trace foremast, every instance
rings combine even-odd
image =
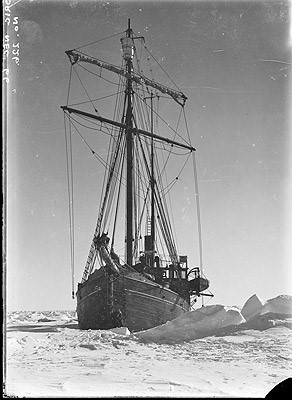
[[[126,63],[126,68],[128,76],[127,79],[126,89],[127,107],[125,124],[126,124],[126,175],[126,235],[126,263],[128,266],[132,266],[133,254],[133,140],[132,127],[133,123],[132,100],[132,83],[131,74],[133,67],[134,45],[132,37],[132,31],[130,25],[130,18],[128,21],[128,28],[126,32],[126,38],[121,39],[123,51],[123,57]]]

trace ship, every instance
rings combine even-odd
[[[150,74],[154,75],[154,65],[162,67],[146,46],[145,38],[133,32],[129,18],[127,29],[120,33],[120,50],[116,55],[109,50],[105,51],[111,59],[116,56],[118,62],[102,61],[97,50],[92,54],[81,47],[65,51],[70,63],[70,73],[67,103],[61,107],[64,112],[69,201],[72,277],[73,283],[75,250],[74,233],[73,166],[72,136],[79,134],[82,143],[103,168],[103,174],[98,174],[100,180],[91,184],[100,191],[100,198],[84,270],[76,292],[72,282],[72,296],[76,295],[78,324],[80,329],[110,329],[123,326],[134,332],[156,327],[189,312],[199,297],[213,295],[209,290],[209,281],[203,273],[202,262],[201,230],[199,236],[200,266],[189,266],[188,256],[179,252],[172,217],[174,213],[169,204],[173,188],[186,168],[193,169],[181,157],[193,160],[196,149],[192,146],[186,120],[183,127],[187,132],[186,138],[180,133],[187,97],[174,83],[164,69],[160,69],[170,84],[160,83],[151,76],[147,76],[142,63],[142,52],[146,57],[146,62],[151,60]],[[108,141],[106,152],[104,142],[96,149],[83,131],[89,131],[91,135],[104,135]],[[79,83],[78,94],[84,93],[83,102],[71,97],[73,74]],[[198,186],[195,169],[194,178],[195,184],[194,194],[197,225],[199,221]],[[171,119],[178,112],[180,121],[173,127],[159,112],[161,108]],[[172,165],[173,180],[166,172],[172,157],[177,157]],[[102,114],[100,110],[103,99],[106,103]],[[81,72],[90,76],[83,80]],[[98,86],[101,79],[104,87]],[[113,100],[110,107],[108,100]],[[162,107],[162,100],[167,103]],[[111,84],[115,89],[110,91]]]

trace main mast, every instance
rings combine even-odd
[[[151,141],[151,178],[150,176],[151,182],[151,253],[151,264],[152,268],[154,266],[155,246],[155,191],[155,187],[154,166],[154,141],[152,136]],[[151,104],[151,134],[153,134],[153,94],[151,91],[151,98],[150,96]]]
[[[121,38],[123,56],[125,63],[124,67],[119,67],[86,55],[76,50],[68,50],[66,53],[72,65],[86,63],[92,64],[117,74],[125,78],[125,111],[122,121],[116,121],[94,114],[67,106],[60,106],[67,115],[71,114],[75,114],[117,127],[123,130],[125,134],[126,144],[126,203],[125,207],[126,211],[126,225],[125,229],[126,251],[125,257],[126,262],[129,266],[133,266],[133,224],[134,220],[133,211],[134,206],[133,173],[134,163],[133,159],[134,149],[134,137],[138,136],[151,138],[151,143],[150,166],[149,171],[150,175],[151,203],[150,217],[151,227],[150,237],[148,237],[147,251],[151,253],[151,264],[153,266],[155,250],[155,208],[154,203],[156,198],[154,168],[154,141],[158,140],[173,146],[186,149],[192,152],[197,150],[187,142],[183,143],[155,134],[153,124],[153,93],[151,93],[151,132],[141,129],[134,125],[133,112],[133,82],[136,85],[145,85],[171,97],[179,104],[183,107],[187,98],[181,91],[170,88],[154,81],[148,78],[140,72],[134,70],[133,62],[134,52],[134,39],[139,39],[142,37],[133,37],[133,32],[130,26],[130,20],[129,18],[125,37]],[[82,280],[85,281],[93,269],[96,257],[95,248],[94,237],[91,244]],[[99,231],[100,224],[103,217],[102,210],[97,222],[97,225],[94,236]]]
[[[126,125],[126,153],[127,157],[126,164],[126,214],[126,263],[130,266],[132,266],[133,250],[133,148],[132,103],[132,82],[131,75],[133,66],[132,61],[134,53],[134,46],[132,36],[132,31],[130,27],[130,18],[128,21],[128,28],[126,32],[126,37],[121,39],[124,59],[126,63],[127,76],[126,91],[127,105],[125,125]]]

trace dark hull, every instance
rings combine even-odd
[[[181,315],[189,310],[189,303],[173,291],[147,279],[143,275],[136,272],[132,272],[125,275],[121,275],[113,281],[113,300],[111,304],[109,298],[110,289],[106,275],[102,271],[98,271],[96,276],[92,275],[90,279],[79,285],[77,293],[77,312],[79,325],[80,329],[108,329],[118,325],[108,318],[110,310],[116,311],[120,309],[122,316],[122,325],[127,327],[131,331],[138,331],[148,329],[160,325]]]

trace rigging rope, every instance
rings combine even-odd
[[[82,140],[87,146],[91,151],[91,152],[96,159],[98,159],[98,160],[105,168],[109,169],[109,165],[95,152],[89,144],[84,137],[80,132],[76,126],[72,121],[72,120],[77,123],[78,123],[82,126],[84,126],[85,125],[81,124],[69,115],[67,113],[66,115],[77,132],[80,136]],[[93,129],[92,127],[91,129]]]
[[[71,107],[74,106],[85,104],[87,104],[91,102],[92,100],[92,102],[96,101],[103,100],[110,97],[116,96],[121,93],[123,93],[123,91],[117,93],[113,93],[109,95],[104,96],[94,99],[82,102],[74,103],[70,104]],[[67,102],[67,107],[68,105],[68,100]]]
[[[162,66],[156,59],[151,52],[143,42],[141,38],[138,39],[142,42],[141,43],[145,49],[159,66],[170,80],[179,91],[180,89],[172,79],[170,76],[165,70]]]
[[[197,212],[198,230],[199,251],[199,265],[201,273],[203,274],[203,254],[202,235],[202,231],[201,220],[200,209],[199,192],[198,183],[197,170],[196,163],[195,152],[192,152],[193,160],[194,177],[195,183],[195,188],[196,208]],[[184,110],[184,118],[187,132],[190,143],[191,142],[190,135],[188,127],[185,112]],[[202,306],[204,306],[203,295],[202,297]]]
[[[172,149],[171,151],[169,151],[167,158],[161,171],[161,178],[163,174],[166,169],[166,167],[170,157],[171,152],[172,154]],[[173,140],[175,139],[177,132],[178,127],[180,120],[182,112],[182,109],[184,108],[181,108],[178,120],[176,129],[174,130],[175,134],[173,138]]]
[[[80,66],[79,67],[83,69],[89,73],[91,73],[91,74],[96,76],[106,81],[107,82],[112,84],[115,85],[119,86],[121,84],[112,81],[103,77],[102,75],[101,77],[101,73],[102,67],[100,67],[100,74],[97,74],[92,71],[91,71],[83,66],[84,65],[78,64],[76,64]]]
[[[123,166],[125,158],[123,158],[122,161],[121,168],[121,172],[120,177],[118,190],[116,203],[116,207],[114,220],[112,236],[112,243],[111,245],[113,250],[113,248],[115,240],[115,233],[117,224],[118,212],[119,205],[120,201],[120,195],[122,183],[122,174]],[[126,145],[125,140],[124,141],[123,148]],[[124,151],[126,150],[122,150],[122,154]]]
[[[74,70],[84,90],[89,99],[90,104],[91,103],[94,110],[97,114],[99,114],[98,111],[95,106],[89,95],[89,94],[84,85],[80,77],[79,76],[78,72],[77,72],[75,67],[74,66]]]
[[[178,260],[176,245],[176,233],[169,223],[169,217],[168,208],[166,202],[165,196],[171,188],[168,187],[173,184],[178,180],[176,179],[170,184],[163,188],[162,182],[162,178],[163,170],[165,176],[165,167],[170,155],[171,154],[175,154],[172,149],[169,150],[169,154],[164,167],[158,175],[159,165],[157,153],[155,159],[156,175],[158,179],[156,186],[159,191],[158,184],[161,186],[160,190],[162,194],[167,188],[169,189],[166,194],[165,192],[163,197],[161,197],[158,191],[156,194],[157,200],[160,211],[161,219],[159,223],[164,240],[167,245],[169,252],[172,256],[172,259],[174,263]],[[141,95],[136,94],[138,101],[136,104],[136,109],[137,113],[143,120],[147,119],[149,124],[149,107],[145,101],[145,98],[142,98]],[[144,142],[148,151],[148,155],[150,158],[150,155],[148,146],[150,141],[146,138],[139,138],[142,152],[143,153],[142,141]],[[176,129],[171,128],[167,123],[169,128],[173,130],[175,134],[180,136],[177,131],[181,118],[182,113],[182,109],[177,122]],[[189,156],[183,165],[179,172],[180,176],[190,156],[189,152]],[[139,105],[143,103],[146,105],[146,110]],[[149,175],[149,166],[148,169],[145,177]],[[159,118],[163,120],[157,113],[156,114]],[[144,154],[145,163],[146,165],[146,158]],[[171,211],[172,213],[172,207],[170,202]],[[164,151],[166,149],[163,147]],[[146,112],[146,117],[145,114],[145,110]]]
[[[98,126],[98,128],[96,127],[91,127],[81,123],[77,119],[73,118],[72,114],[67,114],[70,119],[71,120],[75,122],[83,127],[91,130],[100,131],[112,137],[112,134],[108,132],[103,131],[102,128],[102,122],[98,123],[94,121],[94,122],[89,118],[85,116],[78,115],[79,118],[91,123],[96,126]],[[73,122],[72,124],[74,125]]]
[[[70,243],[71,267],[71,271],[72,297],[74,300],[74,293],[75,285],[74,280],[75,274],[74,269],[75,259],[74,261],[75,256],[74,251],[75,247],[74,228],[74,208],[73,185],[73,176],[72,153],[72,147],[71,132],[71,128],[69,128],[69,139],[67,133],[65,115],[64,116],[64,121],[65,131],[64,129],[65,137],[66,163],[67,171],[68,200],[69,216]]]
[[[162,234],[169,252],[169,254],[173,263],[176,264],[178,260],[176,247],[174,239],[172,234],[172,230],[170,224],[170,219],[168,214],[167,205],[164,201],[164,207],[163,204],[162,199],[159,194],[159,193],[156,189],[154,192],[157,208],[160,216],[159,221],[160,226]],[[150,168],[148,164],[145,152],[142,145],[142,143],[139,139],[142,154],[144,161],[147,174],[150,179],[151,177]]]
[[[181,169],[177,176],[165,187],[161,190],[161,192],[162,196],[166,196],[177,182],[185,167],[191,155],[191,153],[190,151],[189,155],[181,168]],[[164,192],[167,188],[167,190],[164,194]]]
[[[72,64],[71,64],[69,76],[68,90],[67,95],[66,105],[68,106],[69,100],[70,90],[71,86],[72,72],[72,68],[73,68]]]
[[[198,183],[197,170],[196,163],[195,152],[193,152],[193,165],[194,169],[195,189],[196,201],[197,209],[198,229],[199,246],[199,250],[200,262],[199,264],[201,273],[203,273],[203,257],[202,238],[202,231],[201,222],[200,209],[199,194]]]
[[[168,123],[159,115],[157,113],[154,109],[153,112],[156,116],[157,117],[171,130],[176,134],[174,135],[178,135],[182,141],[189,145],[189,142],[183,138],[184,137],[180,135],[175,128],[174,128]],[[136,92],[136,96],[142,100],[143,102],[143,100],[140,95]],[[150,108],[150,106],[145,103],[148,108]]]
[[[122,106],[121,95],[121,91],[118,91],[115,104],[114,113],[114,117],[116,116],[117,112],[119,112],[123,106],[124,111],[126,106],[126,102],[125,98]],[[108,179],[108,175],[104,174],[104,176],[101,193],[101,199],[105,197],[104,196],[106,185]],[[98,227],[99,221],[102,217],[102,201],[100,201],[100,204],[98,214],[98,218],[96,227],[96,231],[100,229],[99,225]],[[109,145],[109,148],[112,149],[112,157],[114,153],[114,140],[113,137]],[[111,166],[110,165],[113,158],[108,156],[107,161],[107,165]],[[109,170],[111,168],[108,168],[108,172]],[[120,84],[121,80],[119,80]],[[113,127],[112,130],[113,132]]]
[[[89,43],[75,48],[75,50],[88,46],[89,46],[96,43],[106,40],[107,40],[113,37],[123,34],[126,31],[123,31],[112,35]]]

